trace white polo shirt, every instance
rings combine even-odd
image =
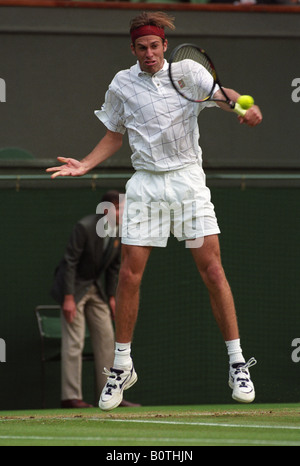
[[[135,170],[148,170],[158,172],[176,170],[195,163],[202,164],[202,151],[199,145],[199,138],[198,117],[201,110],[208,106],[215,106],[215,102],[208,102],[199,104],[188,101],[177,93],[171,84],[168,73],[168,64],[166,60],[162,69],[153,75],[141,71],[139,62],[127,70],[119,71],[111,83],[105,97],[105,102],[100,110],[95,111],[96,115],[109,130],[123,134],[128,131],[129,142],[132,152],[131,161]],[[206,69],[192,61],[186,60],[179,63],[176,72],[181,83],[199,95],[207,95],[213,84],[213,79]]]

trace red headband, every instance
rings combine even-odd
[[[144,36],[150,35],[154,35],[163,38],[161,39],[165,39],[165,34],[164,29],[156,26],[149,25],[145,25],[135,29],[131,31],[131,35],[132,43],[134,43],[137,38]]]

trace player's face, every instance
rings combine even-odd
[[[154,74],[159,71],[163,67],[164,61],[164,54],[167,49],[167,39],[163,42],[161,38],[157,36],[146,36],[136,39],[135,44],[131,44],[131,48],[133,53],[137,58],[139,62],[142,71],[152,74]]]

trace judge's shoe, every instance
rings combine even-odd
[[[62,400],[61,403],[61,407],[64,408],[76,408],[80,409],[87,408],[93,408],[93,406],[84,402],[83,400],[73,399],[69,400]]]

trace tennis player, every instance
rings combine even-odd
[[[199,136],[198,115],[204,108],[216,106],[216,103],[194,104],[182,98],[173,88],[168,76],[168,64],[164,57],[168,44],[165,34],[165,28],[174,29],[173,18],[161,12],[145,12],[132,19],[130,31],[132,53],[137,57],[137,63],[129,69],[117,73],[110,85],[101,110],[95,112],[108,131],[93,151],[80,161],[70,158],[57,158],[64,165],[48,168],[47,172],[53,172],[52,177],[84,175],[110,157],[122,146],[123,136],[127,129],[132,153],[132,162],[135,172],[127,184],[122,237],[122,258],[116,300],[116,340],[114,365],[110,370],[106,369],[107,383],[100,398],[99,405],[102,410],[110,410],[119,406],[123,397],[123,391],[129,388],[138,380],[131,357],[131,345],[138,313],[140,284],[152,247],[166,247],[170,231],[180,240],[184,240],[189,247],[201,276],[209,292],[212,310],[225,342],[229,359],[229,384],[233,391],[232,397],[237,401],[248,403],[255,399],[254,387],[249,375],[249,367],[257,362],[252,358],[247,363],[243,356],[233,296],[221,262],[218,236],[220,232],[202,167],[201,149],[198,143]],[[258,125],[262,119],[261,110],[255,105],[248,110],[244,117],[237,117],[240,122],[252,127]],[[232,89],[226,89],[229,98],[236,101],[240,95]],[[203,81],[198,85],[211,87],[210,79],[203,70]],[[218,104],[222,108],[231,111],[226,104]],[[214,97],[218,97],[220,90],[216,89]]]

